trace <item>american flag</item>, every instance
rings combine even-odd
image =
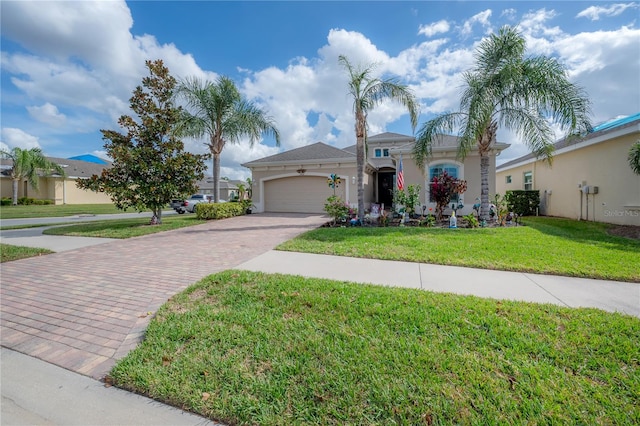
[[[400,156],[397,168],[396,178],[397,180],[396,185],[397,183],[397,190],[401,191],[404,190],[404,180],[403,169],[402,156]]]

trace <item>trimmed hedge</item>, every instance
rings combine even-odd
[[[505,197],[509,211],[515,212],[518,216],[524,216],[535,215],[540,203],[540,196],[538,190],[513,190],[511,191],[507,191]]]
[[[17,205],[50,205],[54,204],[54,200],[44,199],[36,199],[28,197],[19,197]],[[12,198],[4,197],[6,198],[2,198],[0,202],[2,206],[12,205]]]
[[[196,218],[205,220],[214,219],[221,219],[236,216],[244,215],[246,210],[241,203],[236,203],[231,202],[227,203],[200,203],[195,206]]]

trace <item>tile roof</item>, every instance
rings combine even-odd
[[[101,174],[103,169],[106,168],[111,167],[111,163],[107,161],[107,165],[77,160],[53,157],[45,157],[49,160],[57,164],[62,166],[65,171],[66,176],[72,178],[85,178],[90,177],[95,174],[97,175]],[[10,169],[13,164],[12,160],[8,159],[0,159],[0,164],[2,166],[2,174],[8,175]]]
[[[322,142],[318,142],[313,144],[294,149],[266,157],[242,164],[245,167],[269,163],[291,162],[304,161],[338,159],[351,159],[355,160],[355,154],[348,151],[331,146]]]

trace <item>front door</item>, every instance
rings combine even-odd
[[[395,172],[378,172],[378,202],[384,204],[385,208],[391,207],[393,202],[393,192],[394,188]]]

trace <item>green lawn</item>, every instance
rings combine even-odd
[[[0,243],[0,262],[6,262],[11,261],[47,254],[53,253],[54,252],[47,249],[18,246]]]
[[[310,231],[280,245],[277,249],[284,250],[345,256],[429,263],[514,271],[522,271],[549,274],[640,282],[640,240],[618,237],[607,234],[608,225],[597,223],[564,219],[535,217],[525,219],[525,226],[503,228],[451,229],[406,227],[380,228],[376,227],[322,228]]]
[[[98,221],[51,228],[42,232],[47,235],[59,235],[89,237],[116,238],[122,239],[151,234],[184,227],[192,226],[204,223],[204,221],[197,219],[195,215],[173,215],[163,217],[161,225],[149,225],[150,217],[145,217],[130,219],[123,219]]]
[[[640,319],[591,309],[574,309],[433,293],[417,290],[379,287],[281,275],[228,271],[208,277],[170,300],[153,318],[143,343],[115,366],[110,377],[117,385],[231,425],[341,425],[558,424],[640,424]]]
[[[118,209],[112,204],[80,204],[78,205],[32,205],[2,206],[0,209],[0,218],[4,219],[25,218],[56,217],[72,216],[84,214],[108,214],[123,213],[123,211]],[[129,213],[135,210],[128,210]]]

